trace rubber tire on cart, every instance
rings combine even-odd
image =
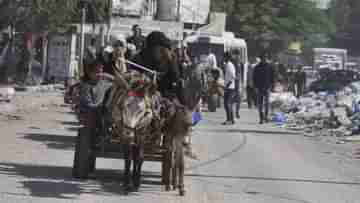
[[[78,130],[78,135],[76,139],[76,143],[75,150],[73,168],[73,177],[83,179],[89,178],[88,177],[90,171],[91,147],[91,136],[89,129],[84,128],[82,128]]]
[[[218,97],[215,93],[214,95],[210,95],[208,98],[208,111],[211,112],[216,112],[216,109],[218,105]]]

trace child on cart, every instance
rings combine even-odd
[[[98,118],[103,102],[107,90],[111,87],[111,83],[105,82],[107,81],[102,80],[103,66],[99,61],[93,61],[85,63],[84,70],[84,76],[81,82],[80,87],[80,106],[79,104],[80,112],[80,121],[85,127],[96,128],[96,118]]]

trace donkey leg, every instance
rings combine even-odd
[[[172,157],[173,161],[172,162],[172,166],[171,170],[172,174],[171,173],[172,177],[172,182],[173,190],[176,190],[178,187],[178,169],[177,152],[177,147],[175,143],[173,145],[174,152],[173,150]]]
[[[144,159],[144,147],[142,146],[137,146],[135,151],[136,157],[134,160],[134,171],[133,178],[135,190],[138,190],[140,188],[141,184],[141,172],[142,166]]]
[[[172,150],[172,146],[169,144],[171,143],[169,137],[169,135],[166,135],[164,138],[163,142],[166,149],[166,151],[164,154],[163,160],[162,163],[162,182],[165,186],[165,190],[169,192],[171,188],[170,184],[171,174],[171,169],[173,162]]]
[[[138,161],[138,156],[136,147],[134,146],[132,146],[132,149],[131,154],[132,152],[133,165],[132,172],[131,177],[132,175],[132,181],[135,186],[137,167],[138,162],[137,159]]]
[[[131,160],[130,153],[131,149],[130,151],[130,146],[126,145],[124,145],[123,148],[124,157],[125,165],[124,178],[124,182],[123,184],[127,191],[129,188],[130,180],[130,176]]]
[[[183,143],[183,139],[179,139],[177,143],[177,147],[176,159],[178,171],[179,185],[179,192],[180,196],[184,196],[185,194],[184,177],[185,164],[184,157],[184,148],[182,144]]]

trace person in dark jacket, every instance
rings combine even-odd
[[[260,119],[260,124],[263,124],[264,121],[268,123],[269,101],[269,95],[273,85],[274,76],[273,69],[271,65],[268,61],[268,56],[265,52],[260,58],[261,58],[261,62],[255,67],[253,75],[253,79],[254,85],[256,89],[258,101],[257,104],[258,104],[258,108]]]
[[[296,97],[299,98],[304,94],[306,83],[306,75],[305,71],[303,71],[301,67],[300,65],[297,69],[297,72],[295,74],[295,81],[294,81],[296,85]]]
[[[145,48],[145,43],[146,39],[145,38],[142,34],[142,31],[138,24],[136,24],[132,26],[133,35],[128,38],[127,38],[126,42],[135,45],[136,49],[136,52],[138,52]]]
[[[166,37],[164,33],[158,31],[154,31],[147,36],[146,41],[146,47],[142,50],[134,58],[134,62],[145,67],[157,72],[159,74],[158,81],[157,80],[160,93],[165,97],[174,98],[178,98],[179,94],[180,83],[180,73],[178,65],[176,60],[171,49],[172,44],[170,39]],[[147,72],[133,65],[128,68],[147,74]]]
[[[95,38],[92,38],[90,42],[90,45],[86,48],[85,57],[88,60],[96,60],[97,56],[96,40]]]

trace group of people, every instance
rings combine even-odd
[[[269,121],[269,97],[271,91],[277,92],[278,91],[288,91],[293,92],[295,96],[299,97],[304,94],[305,90],[306,82],[306,74],[299,65],[294,72],[292,69],[288,69],[285,65],[275,62],[270,61],[270,57],[266,52],[259,57],[256,57],[254,63],[248,67],[247,78],[248,78],[246,87],[248,108],[257,107],[259,112],[259,123],[262,124]]]
[[[163,96],[171,98],[177,98],[181,103],[181,90],[182,80],[185,69],[193,64],[189,56],[186,44],[179,43],[175,48],[170,39],[166,37],[164,33],[155,31],[151,33],[145,38],[142,34],[140,27],[136,25],[132,27],[133,35],[125,40],[117,40],[112,44],[111,53],[106,55],[107,48],[100,52],[96,52],[95,46],[96,41],[92,40],[90,45],[87,49],[86,59],[92,59],[85,63],[85,78],[88,80],[92,78],[95,79],[94,73],[104,72],[113,75],[117,73],[124,73],[130,70],[136,70],[144,73],[144,71],[136,66],[127,64],[125,60],[130,60],[141,66],[144,66],[162,74],[158,83],[159,90]],[[285,76],[279,76],[283,70],[270,62],[269,57],[266,53],[258,57],[253,64],[248,67],[246,90],[248,104],[249,108],[256,106],[259,112],[260,124],[268,121],[270,91],[274,89],[277,81],[283,82]],[[223,68],[221,72],[224,77],[224,105],[226,113],[226,121],[221,124],[226,125],[231,125],[235,124],[235,119],[240,118],[241,90],[241,81],[244,76],[244,65],[240,59],[240,51],[235,49],[224,54]],[[212,70],[218,69],[217,64],[216,57],[209,48],[207,59],[209,65]],[[303,92],[304,86],[304,81],[300,81],[299,72],[294,79],[301,82],[297,85],[297,97]]]
[[[158,74],[157,81],[157,86],[161,96],[175,103],[185,105],[184,97],[183,84],[184,69],[188,67],[191,63],[186,51],[186,47],[182,46],[174,47],[170,39],[162,32],[154,31],[145,37],[141,36],[141,30],[136,24],[133,28],[133,35],[125,40],[116,40],[111,46],[104,49],[97,53],[92,47],[88,48],[88,53],[85,58],[84,63],[84,76],[82,79],[82,84],[80,90],[80,113],[91,114],[97,114],[105,93],[103,87],[104,85],[101,79],[104,75],[114,76],[124,74],[128,72],[136,71],[146,75],[153,74],[143,68],[150,69]],[[189,141],[184,142],[185,147],[185,153],[193,157]],[[135,50],[129,46],[129,44],[135,46]],[[90,46],[96,44],[93,40]]]
[[[131,70],[135,70],[145,74],[143,69],[139,68],[140,65],[162,74],[159,81],[160,92],[165,95],[176,94],[176,89],[180,82],[182,68],[190,63],[189,57],[188,57],[184,48],[180,47],[174,49],[172,42],[164,33],[157,31],[152,32],[147,37],[143,37],[141,29],[137,24],[132,27],[133,35],[125,39],[116,39],[114,43],[99,50],[96,49],[96,40],[92,38],[90,45],[87,47],[84,62],[85,75],[89,75],[87,68],[95,65],[103,70],[98,70],[110,75],[121,74]],[[129,64],[128,61],[133,62],[138,65]]]

